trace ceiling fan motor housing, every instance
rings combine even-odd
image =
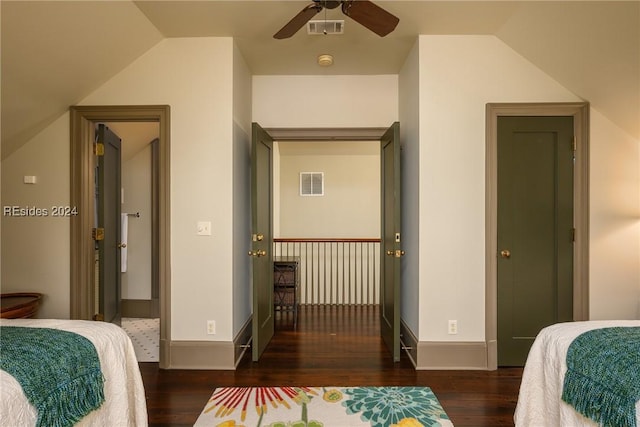
[[[317,14],[324,9],[334,9],[341,5],[342,13],[380,36],[384,37],[395,29],[399,21],[397,17],[378,6],[369,0],[343,0],[339,1],[329,0],[315,0],[296,15],[275,34],[274,38],[279,39],[283,39],[291,37]],[[322,31],[322,34],[328,34],[328,31]]]

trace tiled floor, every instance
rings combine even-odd
[[[132,341],[138,362],[159,362],[159,319],[137,318],[122,318],[121,325],[123,329],[127,332]]]

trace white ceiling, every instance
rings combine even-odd
[[[401,19],[394,33],[381,38],[343,15],[339,9],[327,11],[326,19],[345,19],[345,35],[309,36],[304,29],[290,39],[276,40],[271,36],[311,1],[285,0],[224,1],[216,0],[23,1],[1,0],[1,63],[2,154],[4,158],[29,139],[158,42],[167,37],[233,36],[253,74],[396,74],[419,34],[495,35],[634,137],[640,140],[640,1],[466,1],[450,0],[374,1]],[[330,68],[319,68],[315,61],[320,53],[332,53],[336,64]],[[323,20],[326,13],[322,12],[315,17]]]

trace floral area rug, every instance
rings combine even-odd
[[[427,387],[228,387],[216,389],[197,420],[195,426],[224,427],[333,427],[369,426],[386,427],[453,426],[431,389]]]

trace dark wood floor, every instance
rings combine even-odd
[[[417,385],[431,387],[455,426],[514,426],[513,418],[522,372],[522,368],[503,368],[493,371],[416,371],[405,354],[399,363],[393,363],[379,336],[378,311],[376,307],[327,307],[307,306],[300,309],[297,330],[293,330],[290,314],[285,314],[276,321],[276,334],[258,363],[251,362],[250,354],[246,354],[236,371],[172,370],[160,370],[157,363],[140,363],[146,393],[150,426],[192,426],[216,386],[274,386],[295,385],[312,386]]]

